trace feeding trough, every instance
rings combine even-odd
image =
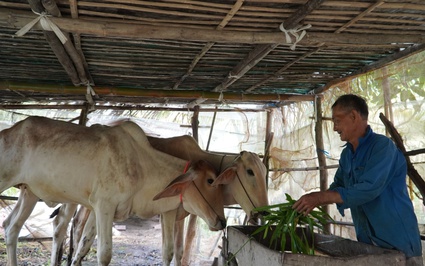
[[[263,233],[252,235],[259,226],[229,226],[227,229],[227,235],[223,240],[223,248],[219,264],[224,265],[241,265],[245,266],[254,265],[274,266],[287,265],[309,265],[332,266],[342,265],[346,266],[371,265],[406,265],[405,257],[403,253],[395,250],[390,250],[340,237],[331,235],[325,235],[316,233],[312,234],[308,232],[307,233],[315,249],[315,255],[297,254],[291,253],[288,248],[282,249],[279,247],[270,248],[270,236],[264,237]],[[287,244],[291,242],[287,240]]]

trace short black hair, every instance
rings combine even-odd
[[[359,96],[352,94],[348,94],[340,96],[337,100],[336,100],[332,106],[332,110],[335,106],[339,106],[344,108],[345,110],[349,111],[354,110],[358,111],[361,116],[365,119],[366,119],[367,121],[369,112],[368,111],[368,106],[365,99]]]

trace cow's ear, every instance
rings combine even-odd
[[[222,184],[224,184],[223,185],[231,183],[234,179],[236,175],[237,168],[236,166],[232,166],[227,168],[215,179],[215,181],[210,185],[215,186]]]
[[[183,193],[187,187],[191,184],[192,181],[191,180],[189,181],[183,181],[179,182],[171,183],[162,191],[157,194],[153,199],[153,200],[157,200],[163,198],[176,196]]]

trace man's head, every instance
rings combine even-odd
[[[363,119],[367,120],[369,112],[368,111],[368,106],[366,102],[362,97],[352,94],[347,94],[339,97],[332,106],[332,110],[337,106],[341,107],[348,112],[352,110],[356,110],[362,117]]]
[[[368,107],[366,101],[362,98],[356,95],[351,94],[347,94],[339,97],[332,106],[332,120],[334,123],[334,129],[340,136],[341,140],[349,142],[356,148],[358,144],[358,139],[366,134],[367,123],[368,115]]]

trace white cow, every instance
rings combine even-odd
[[[235,204],[239,204],[247,215],[249,220],[256,218],[257,214],[253,212],[255,208],[268,205],[268,196],[266,182],[267,169],[257,154],[251,152],[243,151],[238,155],[224,155],[205,151],[201,149],[196,141],[193,137],[186,135],[169,138],[160,138],[148,137],[150,144],[156,149],[179,158],[187,160],[199,159],[208,161],[216,168],[224,185],[223,204],[227,206]],[[183,253],[183,241],[184,221],[176,223],[175,240],[175,260],[180,262],[184,265],[189,265],[191,243],[185,246]],[[194,235],[195,228],[188,226],[188,231],[187,235]],[[196,219],[196,215],[191,214],[191,219]]]
[[[18,232],[34,207],[37,197],[52,205],[59,203],[77,203],[91,209],[97,230],[99,244],[97,256],[99,265],[108,265],[112,255],[112,225],[114,220],[123,220],[133,215],[146,218],[162,213],[173,215],[175,220],[176,211],[181,204],[186,211],[196,214],[203,218],[210,227],[221,231],[225,226],[223,204],[218,197],[222,197],[219,187],[210,186],[215,177],[214,171],[206,162],[193,163],[186,173],[182,174],[189,162],[152,149],[142,129],[132,122],[125,122],[115,127],[99,126],[86,127],[41,117],[30,117],[1,132],[0,133],[0,191],[21,184],[25,185],[28,201],[21,205],[4,223],[9,266],[17,266],[16,247]]]
[[[266,183],[266,177],[267,169],[257,154],[243,150],[239,155],[226,155],[203,151],[194,138],[186,135],[168,138],[157,138],[148,136],[149,142],[155,149],[176,157],[186,160],[204,160],[210,163],[214,166],[221,177],[226,179],[224,188],[223,203],[227,205],[239,204],[248,216],[250,218],[252,218],[254,208],[268,205],[268,197]]]
[[[266,168],[257,154],[245,151],[236,156],[232,155],[224,155],[203,151],[199,146],[193,137],[185,135],[171,138],[160,138],[148,137],[150,144],[156,149],[176,157],[188,160],[205,160],[212,164],[220,174],[219,179],[224,185],[223,205],[228,205],[239,204],[247,214],[250,219],[253,215],[253,210],[257,207],[268,205],[268,199],[266,185]],[[52,261],[57,261],[59,255],[53,256],[53,252],[59,254],[60,245],[56,243],[62,243],[65,236],[67,226],[75,210],[76,206],[65,206],[63,205],[55,219],[55,232],[59,232],[53,242],[54,246],[52,250]],[[175,265],[190,264],[186,255],[182,262],[183,252],[183,231],[184,221],[177,222],[175,236]],[[83,234],[86,241],[92,237],[90,242],[86,242],[87,247],[84,250],[82,255],[78,250],[73,260],[81,260],[86,254],[94,239],[94,235],[90,233],[90,238]],[[161,220],[163,224],[163,228],[169,228],[166,230],[172,230],[169,223],[163,221],[165,216],[161,215]],[[185,248],[184,255],[190,254],[190,244]],[[81,231],[81,226],[77,226],[77,231]],[[189,232],[195,228],[188,227]],[[79,234],[74,231],[74,236]]]

